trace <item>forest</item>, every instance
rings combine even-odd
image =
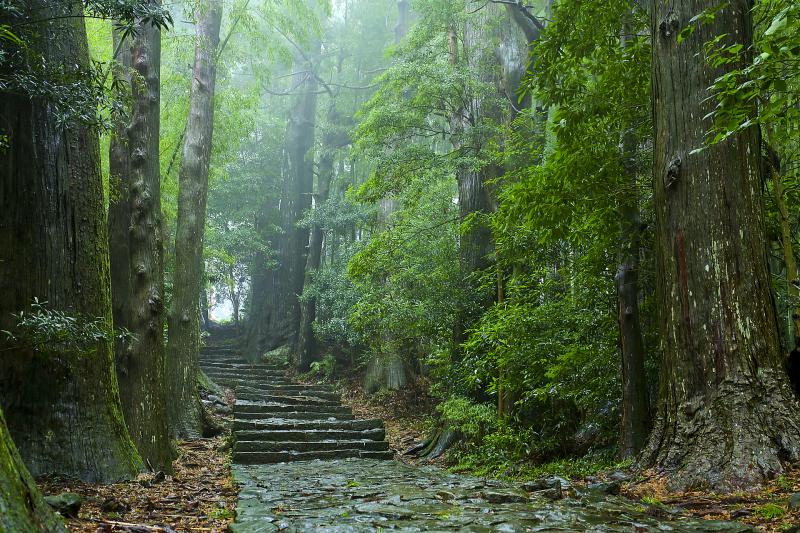
[[[530,512],[582,497],[642,509],[641,520],[621,511],[577,515],[559,531],[656,531],[667,522],[677,531],[800,531],[800,3],[790,0],[0,0],[0,532],[81,531],[249,531],[287,530],[376,530],[540,531],[525,521]],[[251,490],[304,478],[348,497],[376,482],[358,476],[429,475],[429,466],[456,479],[488,479],[479,499],[500,522],[451,522],[460,493],[436,477],[427,500],[448,508],[434,513],[381,499],[301,521],[262,495],[263,510],[246,502]],[[181,505],[184,524],[152,500],[186,500],[203,462],[224,486],[225,503]],[[285,509],[312,513],[303,487]],[[57,499],[78,492],[85,510],[66,511]],[[137,505],[127,491],[145,491],[152,504],[140,517]],[[91,491],[114,496],[94,506]],[[700,496],[710,512],[690,511]]]

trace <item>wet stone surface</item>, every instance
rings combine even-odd
[[[334,461],[309,461],[263,465],[233,465],[234,476],[241,489],[236,523],[231,529],[236,533],[256,533],[277,531],[304,532],[418,531],[513,532],[533,531],[540,532],[737,532],[754,531],[747,527],[731,523],[683,520],[668,511],[650,512],[642,505],[620,497],[567,491],[564,499],[552,501],[547,492],[529,493],[517,486],[496,481],[453,475],[433,467],[413,467],[394,461],[378,461],[363,459],[346,459]]]

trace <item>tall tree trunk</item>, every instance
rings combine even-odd
[[[645,446],[650,426],[650,406],[645,361],[645,348],[641,327],[639,305],[639,277],[642,240],[642,227],[637,189],[637,151],[638,143],[632,124],[628,128],[621,136],[621,153],[622,163],[630,190],[630,194],[623,194],[619,206],[619,214],[621,227],[620,238],[619,263],[615,278],[620,336],[620,346],[622,365],[622,407],[620,445],[620,457],[634,457]],[[628,36],[632,31],[631,25],[624,20],[619,41],[624,51]]]
[[[130,252],[130,182],[131,176],[126,115],[125,111],[117,110],[114,115],[109,148],[109,186],[108,237],[110,260],[112,315],[115,327],[128,329],[130,325],[130,305],[132,297]],[[112,71],[115,83],[131,86],[131,66],[130,41],[120,42],[121,32],[115,29],[113,33],[113,48],[118,51]],[[124,364],[126,352],[129,348],[128,343],[118,336],[115,340],[114,350],[118,369]],[[118,102],[121,107],[124,103]]]
[[[645,446],[650,423],[650,411],[645,364],[645,348],[641,329],[639,307],[639,280],[642,226],[636,190],[636,139],[632,133],[623,133],[622,147],[623,164],[631,187],[631,193],[623,195],[619,208],[621,228],[620,250],[619,254],[620,260],[615,278],[620,336],[620,346],[622,365],[622,408],[620,446],[620,457],[633,457]]]
[[[327,115],[327,124],[328,130],[324,133],[318,167],[318,185],[315,197],[316,208],[320,207],[328,200],[330,185],[334,175],[335,150],[347,145],[349,141],[349,136],[338,134],[338,114],[335,107],[335,102],[331,102]],[[316,319],[316,298],[312,296],[306,299],[301,306],[301,322],[298,339],[298,369],[307,370],[316,357],[316,341],[313,330],[313,325]],[[324,233],[320,224],[315,223],[312,227],[310,236],[308,258],[305,273],[304,287],[309,287],[320,268]]]
[[[470,295],[469,301],[462,302],[457,312],[453,339],[456,347],[466,340],[466,332],[494,300],[493,291],[481,289],[477,276],[491,266],[494,247],[491,232],[486,219],[495,209],[488,183],[499,170],[489,164],[478,170],[470,163],[457,171],[459,207],[459,214],[462,225],[460,244],[460,261],[465,295]],[[456,31],[450,30],[450,61],[456,65],[463,63],[475,72],[481,72],[485,82],[498,86],[502,84],[498,72],[485,72],[484,54],[491,53],[485,44],[490,41],[490,20],[498,15],[498,7],[488,6],[479,13],[470,15],[465,22],[461,50],[463,57],[459,58],[459,45]],[[476,155],[487,139],[478,136],[472,127],[488,117],[499,118],[500,110],[484,101],[479,95],[469,95],[466,99],[464,109],[451,117],[452,144],[456,150],[469,152]]]
[[[720,490],[744,489],[784,470],[782,462],[800,460],[800,410],[783,371],[779,335],[768,269],[764,226],[759,132],[755,127],[699,152],[710,124],[704,118],[716,105],[705,90],[733,64],[713,68],[703,62],[705,43],[722,34],[727,42],[735,39],[748,51],[752,44],[751,2],[744,0],[733,0],[679,45],[677,35],[698,13],[717,4],[707,0],[677,0],[670,3],[652,2],[654,130],[654,173],[657,232],[657,291],[663,352],[658,418],[642,460],[663,470],[674,488],[707,487]]]
[[[203,249],[209,170],[213,130],[215,81],[216,77],[215,56],[219,41],[222,12],[221,0],[209,0],[199,5],[196,33],[195,59],[188,117],[179,177],[178,213],[175,246],[175,264],[172,306],[170,318],[167,366],[167,380],[169,393],[168,412],[171,433],[180,438],[197,438],[201,432],[201,414],[197,380],[200,339],[200,314],[199,301],[202,290],[203,262]]]
[[[110,330],[112,324],[107,239],[98,138],[94,128],[73,119],[65,125],[58,125],[56,108],[39,98],[32,98],[20,93],[0,94],[0,133],[9,135],[11,147],[0,153],[0,304],[0,329],[13,330],[17,320],[11,314],[28,309],[35,297],[50,308],[90,319],[100,318]],[[122,420],[111,340],[100,340],[88,349],[68,352],[54,348],[43,353],[17,347],[0,356],[0,402],[7,415],[8,430],[29,470],[35,475],[54,473],[98,482],[131,478],[143,465]],[[79,6],[57,7],[51,2],[32,0],[24,4],[29,51],[41,55],[45,65],[64,65],[68,76],[73,65],[84,69],[89,63],[86,33]]]
[[[146,21],[139,25],[131,49],[133,70],[139,79],[132,84],[133,102],[132,120],[129,130],[129,139],[131,178],[130,187],[130,263],[132,291],[130,305],[130,330],[135,336],[118,369],[124,414],[132,436],[143,458],[152,468],[167,471],[171,469],[172,450],[167,426],[165,369],[163,235],[161,211],[159,146],[160,104],[160,55],[161,39],[160,30]]]
[[[8,432],[2,410],[0,410],[0,531],[18,533],[67,533],[67,529],[57,515],[50,509],[26,468],[14,445]]]
[[[296,348],[301,319],[299,296],[302,292],[308,252],[309,230],[298,226],[298,222],[311,206],[313,187],[313,151],[315,133],[318,80],[311,74],[301,86],[299,95],[288,123],[285,143],[286,169],[284,176],[280,205],[280,223],[284,233],[277,239],[278,257],[277,266],[268,273],[271,280],[265,280],[271,287],[264,293],[253,293],[254,298],[265,299],[257,305],[263,308],[265,324],[257,328],[262,330],[262,338],[256,342],[262,349],[269,350],[286,345]]]

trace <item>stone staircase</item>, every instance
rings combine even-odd
[[[356,420],[349,408],[341,405],[339,395],[328,386],[299,384],[288,380],[285,366],[265,363],[251,363],[242,358],[231,348],[211,345],[201,351],[200,365],[210,379],[219,385],[233,390],[235,394],[233,433],[235,438],[233,461],[239,464],[263,464],[305,460],[354,458],[391,459],[394,455],[385,439],[384,425],[381,420]]]

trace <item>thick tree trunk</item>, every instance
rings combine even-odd
[[[108,221],[112,306],[113,318],[115,327],[128,329],[130,325],[130,303],[132,294],[131,279],[129,230],[130,222],[130,154],[128,143],[127,126],[124,113],[114,114],[109,150],[109,198]],[[129,52],[130,41],[120,42],[120,32],[114,29],[113,36],[113,48],[118,51],[116,61],[112,72],[116,83],[131,85],[131,56]],[[119,336],[115,341],[114,350],[117,366],[124,362],[124,355],[129,346]]]
[[[315,200],[317,208],[328,200],[330,185],[334,175],[335,151],[348,143],[350,139],[344,139],[336,132],[338,118],[333,101],[327,115],[328,129],[323,136],[323,145],[318,164],[318,185]],[[317,346],[313,330],[313,325],[316,319],[316,298],[310,297],[301,304],[301,321],[299,333],[297,354],[298,360],[298,368],[303,371],[307,370],[316,357]],[[309,286],[320,267],[322,254],[322,246],[324,235],[323,228],[318,224],[314,224],[311,230],[307,263],[305,271],[305,277],[304,288]]]
[[[10,138],[11,148],[0,153],[0,305],[0,329],[13,330],[16,320],[11,314],[28,309],[35,297],[52,309],[112,325],[108,253],[98,138],[92,127],[72,121],[62,127],[57,124],[55,108],[41,100],[9,93],[0,95],[0,126]],[[102,340],[84,351],[35,353],[18,347],[4,352],[0,360],[0,402],[7,415],[8,430],[32,474],[56,473],[92,481],[109,481],[131,478],[142,466],[122,419],[111,341]],[[43,56],[45,64],[87,67],[89,60],[85,29],[79,10],[66,13],[52,7],[52,2],[32,1],[25,4],[29,20],[47,20],[27,27],[33,31],[28,43],[30,50]]]
[[[286,345],[296,348],[301,319],[299,296],[302,292],[308,253],[309,233],[308,228],[298,227],[298,222],[311,207],[313,187],[313,150],[315,133],[318,80],[310,75],[302,86],[294,109],[289,119],[286,136],[286,163],[280,205],[280,223],[284,233],[277,240],[278,260],[275,268],[254,277],[253,298],[263,300],[256,303],[254,309],[261,309],[261,314],[251,318],[264,323],[252,325],[249,343],[267,351]],[[259,284],[259,292],[255,292],[255,283]]]
[[[621,135],[621,151],[622,163],[630,188],[630,194],[623,194],[619,207],[619,214],[621,227],[620,238],[619,266],[615,278],[620,336],[620,348],[622,363],[622,403],[620,445],[620,456],[624,458],[636,456],[645,445],[650,427],[650,406],[645,361],[645,347],[641,329],[639,305],[639,277],[643,227],[641,222],[637,186],[637,154],[638,142],[632,126]],[[620,36],[620,42],[623,49],[627,46],[628,35],[632,33],[631,25],[625,21]]]
[[[708,487],[721,490],[747,488],[782,471],[784,461],[800,460],[800,410],[782,367],[780,341],[768,270],[763,215],[759,132],[755,127],[698,153],[710,124],[704,118],[716,105],[706,90],[728,65],[714,69],[703,62],[705,43],[723,33],[749,50],[752,43],[751,3],[746,0],[734,0],[679,45],[678,33],[697,14],[717,4],[709,1],[679,0],[670,3],[652,2],[654,121],[655,125],[654,172],[657,231],[657,290],[663,351],[658,418],[642,459],[662,471],[674,488]]]
[[[38,488],[31,477],[14,445],[8,432],[2,410],[0,410],[0,532],[19,533],[66,533],[67,530],[60,519],[49,507],[45,502]]]
[[[491,304],[493,296],[479,289],[476,276],[490,266],[493,247],[491,232],[484,218],[492,212],[493,206],[486,183],[489,169],[476,170],[470,166],[457,170],[459,212],[462,228],[460,243],[460,263],[466,294],[475,295],[474,301],[462,301],[456,312],[453,341],[456,347],[466,340],[466,331],[485,309]],[[451,117],[451,141],[455,150],[477,150],[482,139],[473,138],[472,125],[477,123],[490,110],[484,109],[479,98],[473,96],[467,99],[464,109]],[[482,34],[486,27],[481,20],[474,16],[465,23],[463,42],[461,47],[464,57],[460,57],[458,37],[454,28],[449,31],[449,45],[450,61],[455,65],[464,62],[476,66],[480,63],[481,47],[486,41],[486,35]],[[488,6],[481,15],[490,18],[494,10]]]
[[[200,436],[201,415],[199,395],[196,378],[200,345],[200,297],[202,290],[203,262],[203,249],[209,170],[213,130],[215,81],[216,77],[215,56],[219,41],[222,10],[221,0],[209,0],[201,4],[198,10],[193,77],[183,153],[180,170],[177,224],[175,246],[175,262],[172,307],[170,315],[167,367],[168,401],[168,416],[172,435],[181,438],[195,438]]]
[[[131,180],[130,185],[130,267],[131,273],[130,330],[135,336],[123,357],[118,358],[121,363],[118,369],[124,414],[132,437],[145,461],[154,469],[169,471],[173,455],[167,426],[164,331],[164,299],[163,232],[161,214],[159,147],[160,101],[160,55],[161,39],[160,30],[146,21],[139,26],[131,48],[133,68],[140,81],[132,84],[133,102],[132,120],[129,130]]]

